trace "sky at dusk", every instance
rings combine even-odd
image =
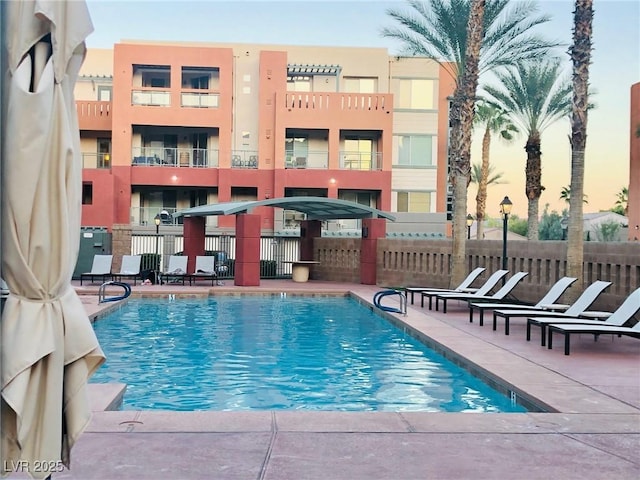
[[[381,27],[393,25],[385,10],[391,7],[409,10],[405,2],[361,1],[242,1],[185,1],[141,0],[135,1],[87,0],[95,30],[86,41],[89,48],[113,48],[114,44],[124,40],[153,40],[334,46],[377,47],[388,48],[390,56],[400,52],[401,44],[380,35]],[[592,65],[590,71],[591,88],[597,93],[592,100],[597,107],[589,113],[585,173],[586,213],[614,207],[616,195],[629,182],[630,106],[630,86],[640,81],[640,4],[637,0],[595,0]],[[551,210],[561,211],[566,205],[559,199],[562,188],[570,184],[571,151],[569,146],[570,124],[567,119],[558,121],[542,133],[543,194],[540,200],[540,213],[548,203]],[[521,135],[508,145],[495,139],[492,146],[491,161],[497,172],[503,172],[507,183],[490,187],[486,214],[497,218],[500,200],[507,194],[514,203],[514,213],[526,218],[527,202],[524,190],[525,137]],[[551,22],[541,28],[540,32],[565,45],[557,51],[566,64],[567,78],[570,79],[571,68],[567,51],[571,43],[574,3],[568,0],[548,1],[538,1],[539,10],[552,16]],[[480,162],[480,136],[480,131],[473,137],[472,162]],[[469,189],[469,212],[475,213],[475,189],[472,185]]]

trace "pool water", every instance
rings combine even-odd
[[[394,326],[370,309],[347,297],[259,296],[225,296],[204,299],[134,300],[93,324],[107,361],[92,378],[93,383],[119,382],[128,384],[122,409],[157,409],[177,411],[212,410],[228,411],[285,409],[341,411],[524,412],[523,408]]]

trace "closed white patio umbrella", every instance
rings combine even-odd
[[[70,283],[79,248],[82,174],[79,134],[73,88],[86,51],[84,41],[93,28],[85,1],[23,0],[4,2],[4,43],[8,57],[8,70],[3,92],[4,117],[2,231],[2,275],[10,290],[2,315],[2,446],[3,471],[28,469],[33,478],[44,478],[55,472],[61,462],[68,466],[70,449],[91,419],[86,388],[88,379],[105,359],[81,302]]]

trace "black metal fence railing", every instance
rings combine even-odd
[[[142,255],[141,270],[166,271],[170,255],[183,255],[184,244],[182,235],[133,234],[131,238],[131,255]],[[260,275],[262,279],[277,278],[291,278],[291,262],[299,260],[299,237],[278,237],[270,236],[261,238],[260,259]],[[225,235],[208,235],[205,239],[205,255],[212,255],[216,257],[215,267],[220,279],[232,279],[235,273],[236,247],[235,236]]]

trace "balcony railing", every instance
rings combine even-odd
[[[107,169],[111,168],[111,153],[87,153],[83,152],[82,155],[83,164],[83,168],[88,169]]]
[[[192,148],[176,148],[138,147],[132,149],[132,165],[159,166],[185,167],[204,168],[216,168],[218,165],[218,150],[212,150]]]
[[[328,151],[309,151],[302,155],[287,153],[285,159],[285,169],[298,169],[317,168],[324,169],[328,168]]]
[[[130,220],[132,225],[140,225],[155,226],[155,216],[159,214],[162,211],[166,211],[170,216],[165,216],[162,225],[178,225],[177,219],[174,219],[171,215],[177,211],[177,208],[165,207],[131,207],[130,212]]]
[[[81,130],[110,130],[112,125],[111,114],[111,102],[107,101],[76,101],[76,111],[77,113],[79,126]]]
[[[253,150],[232,150],[231,166],[232,168],[243,169],[258,169],[258,152]]]
[[[337,93],[311,92],[288,92],[285,96],[285,107],[290,110],[327,110],[331,109],[340,110],[378,111],[385,112],[392,107],[390,94]]]
[[[382,163],[381,152],[372,152],[340,151],[340,168],[348,170],[361,170],[368,171],[381,169]]]
[[[171,106],[171,96],[170,91],[162,90],[132,90],[132,105],[147,106]]]
[[[219,105],[219,94],[217,93],[181,92],[181,107],[200,108],[217,108]]]
[[[172,215],[177,211],[186,209],[187,207],[182,208],[166,207],[130,207],[130,219],[131,225],[142,226],[151,226],[155,227],[155,216],[159,214],[159,212],[164,211]],[[168,217],[164,216],[164,220],[160,225],[181,225],[183,222],[183,217],[173,218],[173,216]],[[206,219],[205,225],[211,227],[217,227],[218,216],[208,216]]]

